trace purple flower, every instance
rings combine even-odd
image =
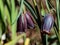
[[[52,27],[54,23],[54,19],[52,15],[53,14],[48,14],[44,17],[43,24],[43,31],[44,33],[48,33],[49,34]]]
[[[18,20],[17,23],[17,32],[25,32],[25,30],[29,28],[29,29],[33,29],[34,27],[34,23],[31,15],[28,11],[27,13],[21,15]]]

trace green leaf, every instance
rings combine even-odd
[[[0,38],[1,40],[2,32],[2,23],[0,19]]]
[[[11,27],[12,37],[13,40],[16,36],[16,32],[17,28],[17,21],[22,12],[23,4],[24,0],[21,0],[21,3],[20,10],[19,14],[17,14],[17,10],[15,8],[15,4],[14,0],[11,0],[12,9],[10,10],[12,10],[11,13],[11,25],[12,23]]]
[[[60,17],[59,11],[59,7],[60,9],[59,4],[59,0],[56,0],[56,6],[57,18],[57,24],[59,33],[58,31],[59,41],[60,44],[60,19],[59,15]]]
[[[15,13],[15,4],[14,0],[11,0],[11,23],[13,22],[16,16]],[[16,21],[12,26],[11,24],[11,29],[12,35],[12,41],[15,37],[16,39]]]
[[[60,16],[59,11],[59,0],[56,0],[56,5],[57,17],[57,24],[60,31],[60,23],[59,14]]]
[[[6,16],[4,14],[4,7],[3,2],[4,1],[0,0],[0,6],[1,16],[4,23],[6,23]]]
[[[5,14],[7,18],[7,21],[10,25],[11,23],[10,16],[7,6],[5,6],[4,9],[4,14]]]
[[[16,22],[21,14],[22,14],[23,10],[22,12],[23,4],[24,0],[21,0],[21,5],[20,3],[21,7],[20,5],[20,10],[16,17],[12,23],[13,26],[14,22]]]
[[[22,37],[26,37],[26,34],[24,33],[20,35],[15,38],[13,38],[15,39],[5,44],[6,45],[15,45]]]
[[[31,5],[32,4],[30,4],[26,1],[24,1],[25,6],[28,8],[35,20],[37,19],[37,17],[35,11]]]
[[[15,18],[16,14],[15,16],[15,4],[14,0],[11,0],[11,22],[13,22]]]

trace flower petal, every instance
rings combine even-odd
[[[54,21],[54,19],[52,15],[50,14],[49,14],[45,16],[44,19],[43,30],[44,32],[49,33],[53,25]]]
[[[32,18],[31,20],[32,17],[28,14],[27,13],[25,14],[26,16],[28,26],[32,27],[33,28],[34,28],[34,24]]]

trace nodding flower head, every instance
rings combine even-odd
[[[52,14],[48,14],[44,17],[43,22],[43,32],[49,34],[52,27],[54,23],[54,19]]]
[[[32,17],[30,13],[29,12],[25,12],[27,13],[22,14],[19,18],[17,22],[17,32],[25,32],[25,30],[29,28],[32,29],[34,28],[34,22]]]

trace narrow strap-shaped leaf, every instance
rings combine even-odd
[[[21,0],[21,4],[19,13],[15,19],[12,23],[13,26],[14,22],[16,22],[21,14],[22,14],[23,10],[22,12],[23,6],[23,4],[24,0]]]
[[[15,4],[14,0],[11,0],[11,22],[13,22],[15,17]]]
[[[11,16],[11,2],[8,0],[6,0],[6,5],[8,9],[10,15],[8,16]]]
[[[32,14],[32,15],[35,19],[36,21],[37,17],[36,14],[32,6],[26,1],[24,1],[25,6],[29,9]]]
[[[36,0],[31,0],[33,1],[36,14],[36,15],[38,18],[37,22],[39,26],[40,30],[41,28],[41,15],[39,15],[39,13]]]
[[[59,0],[56,0],[56,5],[57,17],[57,24],[60,31],[60,23],[59,20],[60,22],[59,15],[60,15],[59,12]]]
[[[55,22],[54,23],[54,29],[56,36],[58,39],[59,41],[58,29],[58,28]]]
[[[56,8],[57,16],[57,20],[58,32],[59,41],[59,45],[60,45],[60,20],[59,17],[60,19],[59,15],[60,17],[59,11],[59,7],[60,9],[59,4],[59,0],[56,0]]]
[[[5,14],[7,18],[7,21],[10,25],[11,23],[9,11],[7,6],[5,6],[4,9],[4,14]]]
[[[16,16],[15,13],[15,4],[14,0],[11,0],[11,23],[13,22]],[[11,24],[11,29],[12,35],[12,41],[15,37],[16,39],[16,21],[12,26]]]
[[[56,10],[53,6],[49,0],[48,2],[52,9],[56,12]]]
[[[16,39],[16,34],[17,24],[17,20],[21,14],[22,12],[23,4],[24,0],[21,0],[21,2],[20,11],[18,15],[17,16],[17,11],[15,7],[15,3],[14,0],[11,0],[12,9],[11,16],[11,25],[12,23],[11,28],[12,35],[12,39],[13,41],[15,37]]]
[[[0,6],[1,16],[4,23],[6,23],[5,20],[6,20],[6,16],[4,14],[4,7],[3,2],[4,1],[0,0]]]

